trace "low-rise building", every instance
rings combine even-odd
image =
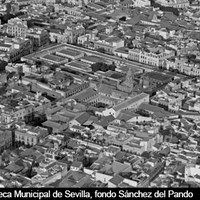
[[[38,28],[36,29],[29,29],[27,32],[27,33],[26,37],[30,39],[31,40],[33,44],[33,48],[37,48],[41,47],[45,45],[49,42],[49,34],[46,30],[42,29],[38,29]]]
[[[189,0],[157,0],[155,1],[163,6],[168,7],[182,8],[185,8],[189,6],[190,4]]]
[[[70,170],[74,171],[78,171],[82,169],[83,165],[83,163],[78,161],[75,161],[71,164],[70,169]]]
[[[199,176],[200,172],[200,166],[198,165],[192,165],[190,164],[186,166],[185,169],[185,181],[187,182],[191,182],[200,184],[200,174]]]
[[[120,113],[123,110],[137,110],[138,106],[145,102],[149,102],[149,95],[145,93],[140,93],[142,94],[139,94],[130,98],[129,98],[126,100],[118,104],[117,104],[111,108],[107,109],[104,110],[103,113],[104,116],[112,115],[116,118]]]
[[[142,63],[158,67],[161,66],[165,65],[164,64],[165,59],[169,58],[175,55],[175,52],[171,50],[162,49],[158,50],[160,49],[155,50],[151,49],[142,49],[134,48],[129,50],[129,54],[128,59],[136,61]]]
[[[94,41],[94,48],[97,49],[101,49],[101,48],[105,50],[105,52],[110,53],[114,53],[115,50],[121,47],[124,47],[124,40],[121,39],[117,37],[109,37],[104,40],[100,40]]]
[[[41,139],[45,138],[48,134],[48,130],[46,128],[38,127],[32,127],[24,126],[26,127],[21,127],[15,130],[15,142],[18,142],[19,144],[23,144],[32,146],[37,144]]]
[[[22,20],[18,18],[15,18],[8,20],[7,29],[7,34],[12,36],[25,38],[28,30],[27,22],[26,21],[22,21]]]
[[[67,168],[68,168],[67,164],[61,162],[49,160],[44,160],[46,161],[41,162],[39,167],[38,169],[38,173],[34,176],[31,179],[32,184],[39,184],[43,186],[47,186],[63,178],[67,174],[68,170]]]
[[[33,47],[32,43],[29,39],[13,38],[5,38],[4,40],[0,41],[0,60],[3,60],[7,62],[14,62],[20,60],[21,57],[31,53],[33,49]]]
[[[151,150],[156,143],[158,143],[162,142],[163,138],[162,135],[161,135],[157,133],[151,134],[152,133],[147,133],[140,131],[139,132],[135,131],[134,133],[134,137],[122,146],[123,150],[126,151],[138,154],[142,154],[145,151],[151,151]]]
[[[77,43],[78,37],[85,34],[85,29],[82,25],[82,24],[73,24],[68,26],[64,29],[60,29],[59,27],[55,29],[51,29],[49,35],[50,33],[50,40],[51,42],[62,43]]]
[[[143,74],[141,79],[140,80],[141,84],[142,83],[143,88],[149,88],[147,87],[155,88],[162,85],[166,84],[172,81],[173,77],[165,74],[163,74],[156,72],[148,72]]]
[[[188,59],[181,57],[177,57],[173,59],[168,59],[165,61],[165,65],[167,69],[172,70],[176,70],[181,73],[192,76],[200,76],[200,67],[199,63],[191,62],[188,61]]]

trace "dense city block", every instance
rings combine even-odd
[[[0,0],[0,188],[40,188],[44,187],[55,188],[131,188],[135,187],[164,188],[200,187],[200,0]],[[119,190],[120,198],[126,198],[147,197],[150,193],[136,193]],[[67,190],[64,197],[86,197],[90,198],[90,194],[72,193]],[[168,196],[176,198],[181,197],[179,193],[169,189]],[[96,197],[100,199],[103,194],[95,190]]]

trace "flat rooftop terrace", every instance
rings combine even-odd
[[[42,59],[49,60],[49,61],[58,62],[58,63],[63,61],[67,59],[56,55],[50,54],[48,54],[40,58]]]
[[[79,70],[87,72],[93,71],[92,70],[91,68],[90,65],[87,64],[80,61],[72,61],[74,62],[67,63],[66,62],[65,67],[72,68],[72,69]]]
[[[66,55],[67,56],[74,56],[72,57],[78,56],[82,54],[82,52],[74,50],[69,48],[64,48],[66,49],[63,49],[59,51],[57,51],[57,53]]]
[[[72,66],[74,67],[83,69],[90,68],[90,65],[80,61],[73,61],[69,63],[67,63],[67,65]]]
[[[106,60],[104,58],[96,56],[85,56],[80,60],[85,61],[97,63],[99,62],[103,63],[101,62],[106,62]]]
[[[150,78],[153,79],[160,81],[165,81],[170,79],[171,77],[172,79],[172,76],[157,72],[149,72],[147,73],[143,76],[148,77]]]
[[[30,60],[34,60],[38,58],[36,57],[40,57],[42,55],[51,54],[48,52],[54,53],[58,50],[60,49],[64,49],[68,47],[64,44],[59,44],[57,45],[53,45],[49,47],[45,48],[40,51],[35,52],[31,54],[24,56],[23,58]]]

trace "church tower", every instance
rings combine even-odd
[[[124,81],[120,84],[118,84],[117,88],[122,91],[130,93],[131,91],[132,93],[134,81],[134,76],[133,71],[130,67],[127,73]]]
[[[125,85],[129,87],[132,85],[133,85],[134,81],[134,76],[133,72],[131,68],[129,68],[129,69],[126,76],[125,81],[124,80],[123,85]]]

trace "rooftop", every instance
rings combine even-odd
[[[104,40],[109,43],[117,42],[121,40],[119,37],[110,37]]]
[[[64,49],[56,52],[63,54],[65,54],[67,56],[68,55],[69,56],[73,56],[74,57],[79,55],[83,53],[82,52],[74,50],[69,48],[66,48]]]
[[[145,93],[141,93],[141,94],[135,96],[130,99],[128,99],[125,101],[113,107],[114,110],[117,111],[124,109],[136,102],[144,98],[149,97],[149,95]]]
[[[85,56],[80,60],[85,61],[87,61],[95,63],[101,62],[105,62],[104,58],[103,58],[96,56]]]
[[[161,81],[165,81],[173,77],[162,73],[153,72],[149,72],[147,73],[143,76],[148,77],[152,79],[155,79]]]
[[[55,55],[51,54],[47,54],[49,55],[46,55],[42,57],[41,58],[51,61],[59,63],[60,62],[64,61],[65,59],[65,58]]]

